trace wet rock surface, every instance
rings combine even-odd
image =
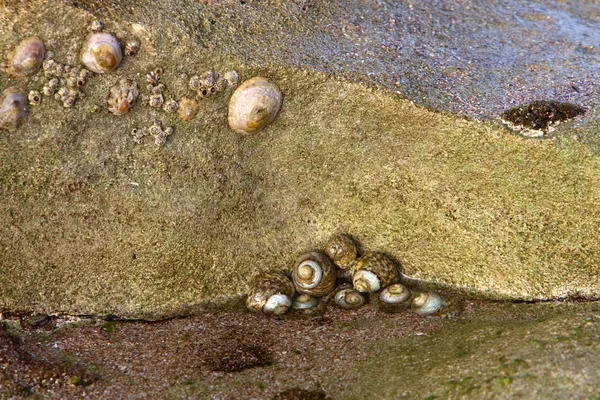
[[[276,319],[249,313],[208,314],[153,323],[86,320],[64,325],[50,332],[20,330],[17,316],[5,317],[0,335],[0,358],[4,367],[0,375],[0,396],[38,396],[42,398],[125,398],[310,399],[494,397],[559,398],[595,398],[598,394],[597,382],[600,376],[596,361],[600,355],[600,309],[597,303],[562,303],[514,304],[462,300],[463,312],[451,318],[420,317],[409,311],[388,315],[369,308],[349,311],[334,309],[323,318],[298,320]],[[249,365],[248,348],[267,348],[270,362]],[[219,359],[223,363],[237,368],[214,368]]]
[[[537,100],[552,100],[575,103],[585,107],[595,106],[599,97],[600,41],[597,32],[600,28],[600,12],[595,1],[548,2],[544,1],[432,1],[425,3],[413,1],[396,2],[375,0],[335,2],[309,0],[261,2],[263,1],[218,1],[207,7],[198,7],[196,1],[153,3],[131,8],[108,1],[79,1],[78,6],[99,15],[126,18],[150,25],[156,14],[185,29],[201,49],[232,54],[252,66],[286,65],[360,79],[383,86],[429,108],[477,117],[497,117],[507,108]]]

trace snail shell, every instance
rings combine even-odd
[[[276,85],[264,77],[254,77],[242,83],[235,91],[230,99],[228,115],[228,121],[230,126],[235,132],[243,134],[251,134],[260,130],[272,122],[276,117],[281,107],[282,101],[282,93]]]
[[[389,304],[405,304],[409,305],[412,298],[412,292],[405,286],[399,283],[395,283],[387,286],[379,293],[379,299],[383,302]]]
[[[398,281],[399,277],[399,273],[398,269],[393,261],[382,253],[367,253],[358,259],[355,264],[352,281],[355,289],[364,293],[371,293],[379,291],[382,287]]]
[[[340,234],[333,237],[327,242],[325,253],[333,260],[335,264],[343,270],[351,270],[357,257],[357,247],[354,241],[348,236]]]
[[[45,48],[42,40],[37,37],[30,37],[21,41],[12,52],[7,55],[7,72],[10,76],[17,77],[25,77],[34,74],[41,66],[44,58]]]
[[[293,301],[292,308],[295,310],[295,314],[301,316],[314,316],[323,315],[325,310],[325,303],[321,301],[318,298],[312,297],[306,294],[301,294]]]
[[[348,284],[344,284],[339,287],[336,291],[334,298],[335,304],[341,308],[346,309],[353,309],[358,308],[365,304],[366,300],[364,296],[350,285]]]
[[[15,87],[10,87],[4,90],[2,99],[0,105],[0,129],[14,130],[19,126],[26,116],[26,100],[24,95]]]
[[[336,272],[335,267],[329,258],[324,253],[318,252],[311,252],[303,255],[298,259],[292,273],[292,279],[297,291],[315,297],[322,297],[332,292],[335,288]]]
[[[411,308],[419,315],[424,316],[432,315],[441,309],[443,302],[442,298],[436,293],[432,292],[427,292],[423,293],[416,293],[412,302]]]
[[[106,33],[93,33],[88,36],[83,45],[80,57],[83,64],[90,70],[97,73],[103,73],[115,70],[119,65],[123,57],[120,45],[118,41],[113,35]]]
[[[115,115],[121,115],[128,111],[135,103],[139,94],[138,86],[132,79],[121,79],[111,88],[109,94],[107,102],[108,102],[108,110]]]
[[[292,299],[295,293],[293,284],[289,278],[282,273],[267,273],[256,281],[251,287],[246,302],[247,307],[250,311],[257,312],[262,312],[266,314],[282,315],[287,312],[292,305]]]
[[[402,311],[410,307],[413,296],[411,291],[405,286],[399,283],[395,283],[387,286],[380,291],[378,296],[372,296],[373,305],[380,310],[386,312],[397,312]]]

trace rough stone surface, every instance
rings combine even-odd
[[[176,399],[199,398],[232,399],[382,399],[485,398],[595,399],[599,396],[600,308],[599,303],[564,303],[508,304],[465,301],[463,312],[454,318],[420,317],[407,310],[398,314],[379,313],[368,307],[357,310],[328,309],[326,318],[305,320],[273,319],[250,313],[208,314],[154,323],[87,320],[67,326],[58,317],[37,330],[26,324],[28,316],[8,316],[0,328],[0,397],[35,396],[42,398],[155,398]]]
[[[58,61],[76,65],[81,44],[96,17],[123,42],[133,36],[141,41],[140,54],[126,59],[115,73],[93,76],[85,87],[86,97],[70,110],[50,97],[34,108],[17,132],[0,131],[0,308],[44,312],[116,314],[152,318],[200,311],[202,302],[242,295],[254,274],[290,266],[301,252],[322,246],[332,234],[343,232],[358,237],[364,248],[387,252],[401,262],[412,283],[451,286],[474,295],[503,299],[598,297],[600,163],[594,144],[598,137],[597,94],[598,36],[589,34],[598,24],[592,2],[568,2],[553,6],[513,4],[513,14],[502,7],[428,5],[318,1],[220,2],[208,6],[192,0],[175,2],[115,1],[41,2],[4,1],[0,6],[0,47],[8,49],[24,36],[40,35]],[[237,70],[243,79],[263,74],[277,83],[285,95],[281,114],[267,130],[244,138],[228,129],[226,119],[228,92],[204,100],[196,120],[186,121],[139,104],[122,117],[106,112],[107,90],[120,79],[129,77],[145,88],[144,75],[158,67],[163,68],[166,99],[188,95],[187,79],[208,69]],[[429,111],[388,90],[333,77],[322,72],[378,83],[389,89],[398,78],[401,95],[439,110],[494,116],[515,103],[542,97],[572,101],[591,108],[585,119],[560,125],[554,141],[525,140],[495,124]],[[152,125],[156,119],[175,129],[161,148],[149,138],[137,144],[129,132]],[[29,79],[15,80],[0,74],[0,89],[11,85],[40,90],[45,80],[41,72]],[[507,42],[506,53],[481,54],[468,43],[499,44]],[[444,69],[436,62],[454,52],[457,58]],[[522,89],[509,89],[507,79],[520,79]],[[534,29],[533,21],[549,25],[547,30]],[[558,43],[555,52],[547,51],[551,39]],[[548,36],[554,24],[566,27]],[[424,68],[431,52],[433,68]],[[511,75],[507,67],[522,61]],[[567,91],[574,79],[579,90]],[[456,102],[456,92],[469,100]],[[543,48],[547,57],[536,58]]]

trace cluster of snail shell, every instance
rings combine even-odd
[[[349,236],[340,234],[333,237],[328,242],[324,251],[314,251],[304,254],[298,258],[291,272],[281,271],[268,273],[260,277],[251,285],[245,305],[250,311],[268,314],[281,315],[291,310],[302,315],[320,315],[324,312],[325,304],[330,300],[339,307],[345,309],[353,309],[361,307],[368,302],[384,312],[397,312],[409,308],[419,315],[427,316],[437,313],[443,305],[443,299],[436,292],[414,292],[400,282],[401,274],[395,262],[383,253],[369,252],[359,255],[356,243]]]

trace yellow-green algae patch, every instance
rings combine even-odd
[[[114,74],[95,75],[86,86],[86,99],[70,111],[49,97],[33,109],[17,132],[0,131],[0,308],[52,312],[105,314],[152,318],[198,311],[202,302],[227,305],[230,297],[243,295],[252,276],[264,271],[290,267],[300,253],[324,245],[332,234],[343,232],[355,236],[365,249],[387,252],[401,262],[404,273],[417,279],[453,286],[473,294],[502,299],[525,299],[599,295],[598,246],[600,167],[597,156],[587,147],[564,136],[559,149],[553,141],[525,140],[495,125],[428,111],[385,91],[315,73],[274,66],[250,67],[216,52],[205,52],[174,27],[162,35],[105,20],[107,30],[122,38],[136,35],[143,42],[139,56],[127,59]],[[186,76],[212,68],[238,71],[243,80],[259,74],[275,81],[285,95],[282,110],[271,126],[254,136],[240,136],[229,129],[226,121],[228,94],[204,100],[197,118],[189,123],[139,104],[123,116],[112,116],[105,111],[107,89],[121,78],[133,78],[142,86],[146,72],[162,67],[168,96],[186,95]],[[71,10],[69,32],[50,30],[63,18],[59,7],[47,9],[38,33],[63,62],[77,63],[68,49],[77,49],[93,17],[80,10]],[[163,148],[149,141],[136,145],[130,130],[150,125],[156,120],[176,129]],[[39,76],[27,81],[28,89],[43,85]],[[8,48],[12,36],[4,36],[1,44]],[[12,83],[2,75],[0,85]]]
[[[405,275],[454,285],[492,297],[521,299],[559,297],[575,292],[587,296],[598,296],[597,260],[599,161],[585,146],[576,145],[560,150],[550,141],[525,140],[492,125],[429,112],[386,92],[314,74],[282,69],[269,73],[285,93],[284,107],[277,121],[263,132],[246,138],[235,134],[226,125],[225,101],[212,125],[178,125],[178,131],[164,148],[134,144],[125,131],[109,128],[114,117],[106,114],[61,117],[71,126],[64,132],[44,121],[27,122],[20,131],[0,135],[2,195],[2,307],[77,312],[111,312],[129,315],[164,313],[205,300],[244,293],[249,278],[259,272],[289,266],[300,252],[323,245],[331,234],[344,231],[357,237],[365,248],[388,252],[401,261]],[[41,129],[47,138],[36,137]],[[76,145],[64,141],[68,135]]]

